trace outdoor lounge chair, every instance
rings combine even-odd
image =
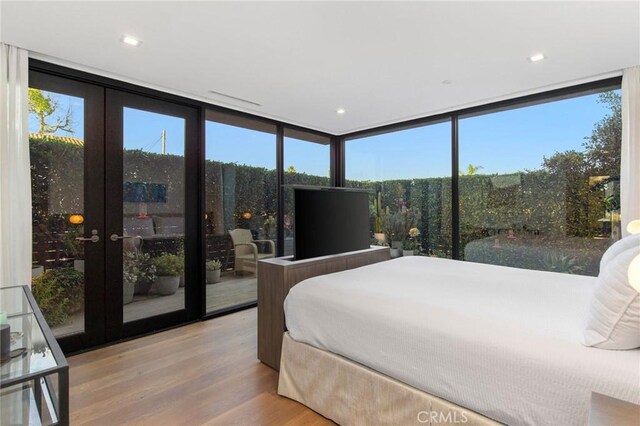
[[[229,232],[233,242],[235,254],[235,272],[246,271],[256,274],[257,270],[257,262],[261,259],[271,258],[275,256],[275,243],[271,240],[253,240],[250,229],[235,229]],[[260,252],[258,246],[266,245],[269,250],[265,252]]]

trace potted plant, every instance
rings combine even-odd
[[[171,254],[166,254],[166,253],[153,259],[152,262],[156,269],[157,279],[156,277],[155,286],[156,290],[159,295],[172,295],[179,289],[180,277],[184,269],[184,263],[181,257]]]
[[[132,302],[135,293],[142,294],[147,294],[155,278],[156,267],[150,263],[149,255],[139,250],[134,250],[128,250],[123,252],[123,304],[127,304]]]
[[[272,239],[272,233],[276,225],[276,220],[273,216],[269,215],[264,219],[263,225],[264,237],[264,239]]]
[[[184,265],[185,254],[184,253],[184,237],[179,237],[176,239],[177,243],[177,251],[176,255],[181,259],[182,265]],[[180,273],[180,278],[179,287],[184,287],[185,285],[185,275],[184,268],[183,266],[183,270],[181,274]]]
[[[214,259],[206,262],[206,280],[207,284],[211,284],[216,283],[220,281],[220,277],[222,264],[218,259]]]
[[[417,209],[405,207],[403,204],[398,211],[392,214],[387,210],[383,216],[383,228],[388,240],[391,241],[391,253],[392,257],[398,257],[403,249],[405,240],[406,240],[410,230],[416,226],[420,217],[420,213]]]
[[[123,255],[123,305],[125,305],[132,302],[135,290],[135,286],[137,279],[138,270],[134,263],[130,260],[129,253],[131,252],[124,252]]]
[[[147,294],[150,290],[156,278],[156,267],[152,263],[149,254],[145,253],[138,249],[131,250],[123,252],[124,260],[124,271],[127,271],[129,274],[128,278],[134,280],[134,294]]]
[[[79,272],[84,273],[84,242],[76,238],[84,237],[84,227],[81,225],[73,225],[73,227],[66,232],[64,243],[69,253],[74,259],[73,261],[74,269]]]
[[[420,232],[415,226],[408,231],[409,238],[403,241],[403,251],[402,256],[413,256],[416,250],[420,249],[420,243],[418,239]]]
[[[374,215],[374,237],[378,242],[378,244],[384,244],[385,240],[385,235],[383,227],[383,219],[382,198],[382,192],[378,191],[377,196],[373,201]]]

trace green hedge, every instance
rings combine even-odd
[[[520,235],[538,235],[561,244],[567,238],[592,239],[599,231],[598,219],[604,216],[604,191],[594,190],[589,186],[589,172],[583,168],[565,168],[565,172],[538,170],[502,175],[472,175],[459,177],[461,248],[465,247],[469,242],[501,234],[512,228]],[[277,215],[277,177],[275,171],[263,168],[206,160],[206,210],[222,217],[216,222],[210,216],[206,232],[221,234],[238,226],[260,230],[266,217]],[[34,201],[34,221],[56,227],[64,226],[64,215],[77,212],[82,200],[82,147],[51,138],[45,140],[31,139],[32,185]],[[447,177],[380,181],[348,181],[347,186],[371,189],[372,195],[381,190],[383,207],[395,212],[402,204],[420,209],[421,215],[418,227],[421,233],[422,245],[429,253],[449,256],[451,251],[451,179]],[[134,151],[125,151],[125,179],[169,183],[169,195],[181,192],[184,184],[183,157]],[[285,184],[329,185],[329,178],[288,171],[285,175]],[[285,188],[285,214],[291,214],[293,201],[292,191]],[[376,214],[371,204],[371,228],[373,233]],[[251,219],[242,219],[243,212],[252,212]],[[178,200],[171,208],[183,209]]]

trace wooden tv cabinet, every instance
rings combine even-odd
[[[258,357],[260,361],[276,370],[279,370],[283,333],[285,329],[284,301],[290,289],[298,283],[312,277],[351,269],[391,259],[389,247],[372,246],[368,249],[296,261],[292,260],[292,256],[259,260],[257,281],[258,291]]]

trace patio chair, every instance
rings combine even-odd
[[[271,240],[254,240],[250,230],[239,228],[229,231],[229,233],[233,242],[235,254],[235,273],[247,271],[255,274],[257,271],[257,261],[263,259],[275,257],[275,243]],[[260,252],[256,243],[265,243],[270,251]]]

